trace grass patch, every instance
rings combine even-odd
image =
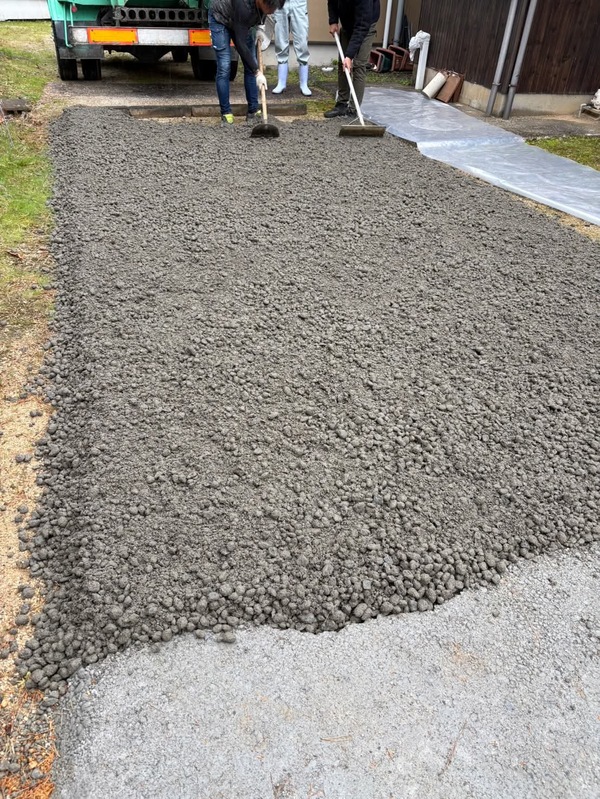
[[[600,137],[565,137],[563,138],[535,139],[529,142],[549,152],[572,160],[600,171]]]
[[[44,143],[37,128],[20,120],[8,121],[8,131],[4,129],[0,130],[2,138],[0,146],[0,216],[3,222],[0,232],[0,245],[3,249],[19,243],[32,225],[40,226],[47,215],[46,202],[49,193],[50,167],[45,152]]]
[[[50,183],[50,166],[37,128],[23,121],[10,122],[12,145],[10,144],[5,130],[0,130],[0,215],[3,223],[0,229],[0,355],[20,330],[36,324],[48,315],[51,299],[44,288],[48,280],[47,253],[41,243],[49,229],[50,215],[46,205]]]
[[[320,89],[335,93],[337,86],[337,61],[332,71],[324,73],[320,66],[309,65],[309,88],[314,89]],[[412,83],[411,73],[378,73],[367,71],[367,85],[382,85],[391,87],[408,86]],[[265,67],[265,74],[270,88],[277,83],[277,67]],[[298,69],[289,69],[287,84],[292,87],[299,85]],[[237,73],[242,74],[241,66]]]
[[[50,22],[0,22],[0,97],[9,98],[24,97],[33,103],[39,100],[46,84],[56,77],[56,62],[50,26]]]
[[[44,288],[48,281],[48,255],[43,243],[50,225],[50,216],[47,205],[50,189],[50,166],[46,151],[44,129],[34,118],[9,118],[6,127],[0,126],[0,269],[0,355],[21,331],[38,323],[47,317],[50,309],[50,295]],[[55,76],[55,62],[49,23],[0,23],[0,97],[25,97],[33,103],[39,99],[47,82]]]

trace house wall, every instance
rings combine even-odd
[[[311,43],[324,43],[329,44],[332,40],[328,32],[329,26],[328,21],[327,0],[308,0],[309,20],[309,39]],[[404,13],[411,23],[413,36],[418,29],[422,0],[404,0]],[[381,0],[381,9],[376,42],[380,44],[383,38],[387,0]],[[397,0],[392,0],[392,12],[390,28],[390,41],[393,37],[397,8]]]
[[[442,3],[437,0],[423,0],[420,18],[420,28],[431,35],[428,61],[428,65],[437,69],[449,69],[465,74],[465,80],[488,86],[492,84],[509,8],[511,0],[446,0]]]
[[[600,0],[539,0],[536,11],[517,90],[519,94],[592,94],[597,90],[600,77],[600,47],[598,40],[600,13]],[[431,34],[428,66],[438,69],[448,68],[464,74],[466,81],[489,88],[492,84],[511,0],[423,0],[419,27]],[[510,45],[500,90],[506,92],[515,60],[529,0],[520,0],[517,13],[513,39]]]
[[[582,93],[593,95],[600,85],[600,0],[539,0],[521,73],[518,92],[564,94]]]

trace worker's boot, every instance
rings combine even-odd
[[[348,116],[348,104],[341,102],[337,102],[333,109],[331,109],[322,115],[326,118],[333,118],[341,116]]]
[[[278,82],[276,86],[272,91],[273,94],[281,94],[285,89],[287,84],[288,70],[288,63],[278,63]]]
[[[308,64],[299,64],[299,84],[301,93],[305,96],[311,96],[312,92],[308,86],[308,82],[309,68]]]

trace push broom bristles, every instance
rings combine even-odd
[[[339,136],[346,136],[379,137],[383,136],[386,130],[385,127],[370,123],[360,124],[355,124],[351,123],[340,127]]]
[[[351,96],[358,118],[347,125],[340,127],[339,136],[351,136],[382,137],[385,132],[385,128],[372,123],[366,123],[363,116],[353,83],[351,73],[344,63],[344,55],[338,33],[334,32],[334,37],[340,58],[340,62],[343,66]]]

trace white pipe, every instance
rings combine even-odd
[[[520,73],[526,50],[536,10],[537,0],[530,0],[530,4],[528,10],[524,28],[516,60],[507,95],[506,103],[502,115],[504,120],[509,119],[518,83],[520,77]]]
[[[415,86],[416,91],[421,91],[423,88],[430,38],[430,34],[423,31],[418,31],[416,35],[410,39],[409,46],[410,57],[413,61],[416,49],[420,49]]]
[[[388,0],[386,10],[385,24],[384,28],[383,41],[383,48],[387,48],[389,41],[389,33],[391,20],[392,8],[393,0]]]
[[[430,99],[433,99],[439,92],[447,80],[447,76],[442,72],[438,72],[430,82],[424,88],[422,93]]]
[[[496,69],[494,80],[491,89],[486,110],[486,116],[491,116],[501,80],[509,45],[513,30],[516,16],[516,12],[519,0],[511,0],[511,4],[508,14],[502,43]]]
[[[393,42],[396,46],[400,44],[400,39],[402,31],[403,20],[404,16],[404,0],[398,0],[398,4],[394,31]]]

